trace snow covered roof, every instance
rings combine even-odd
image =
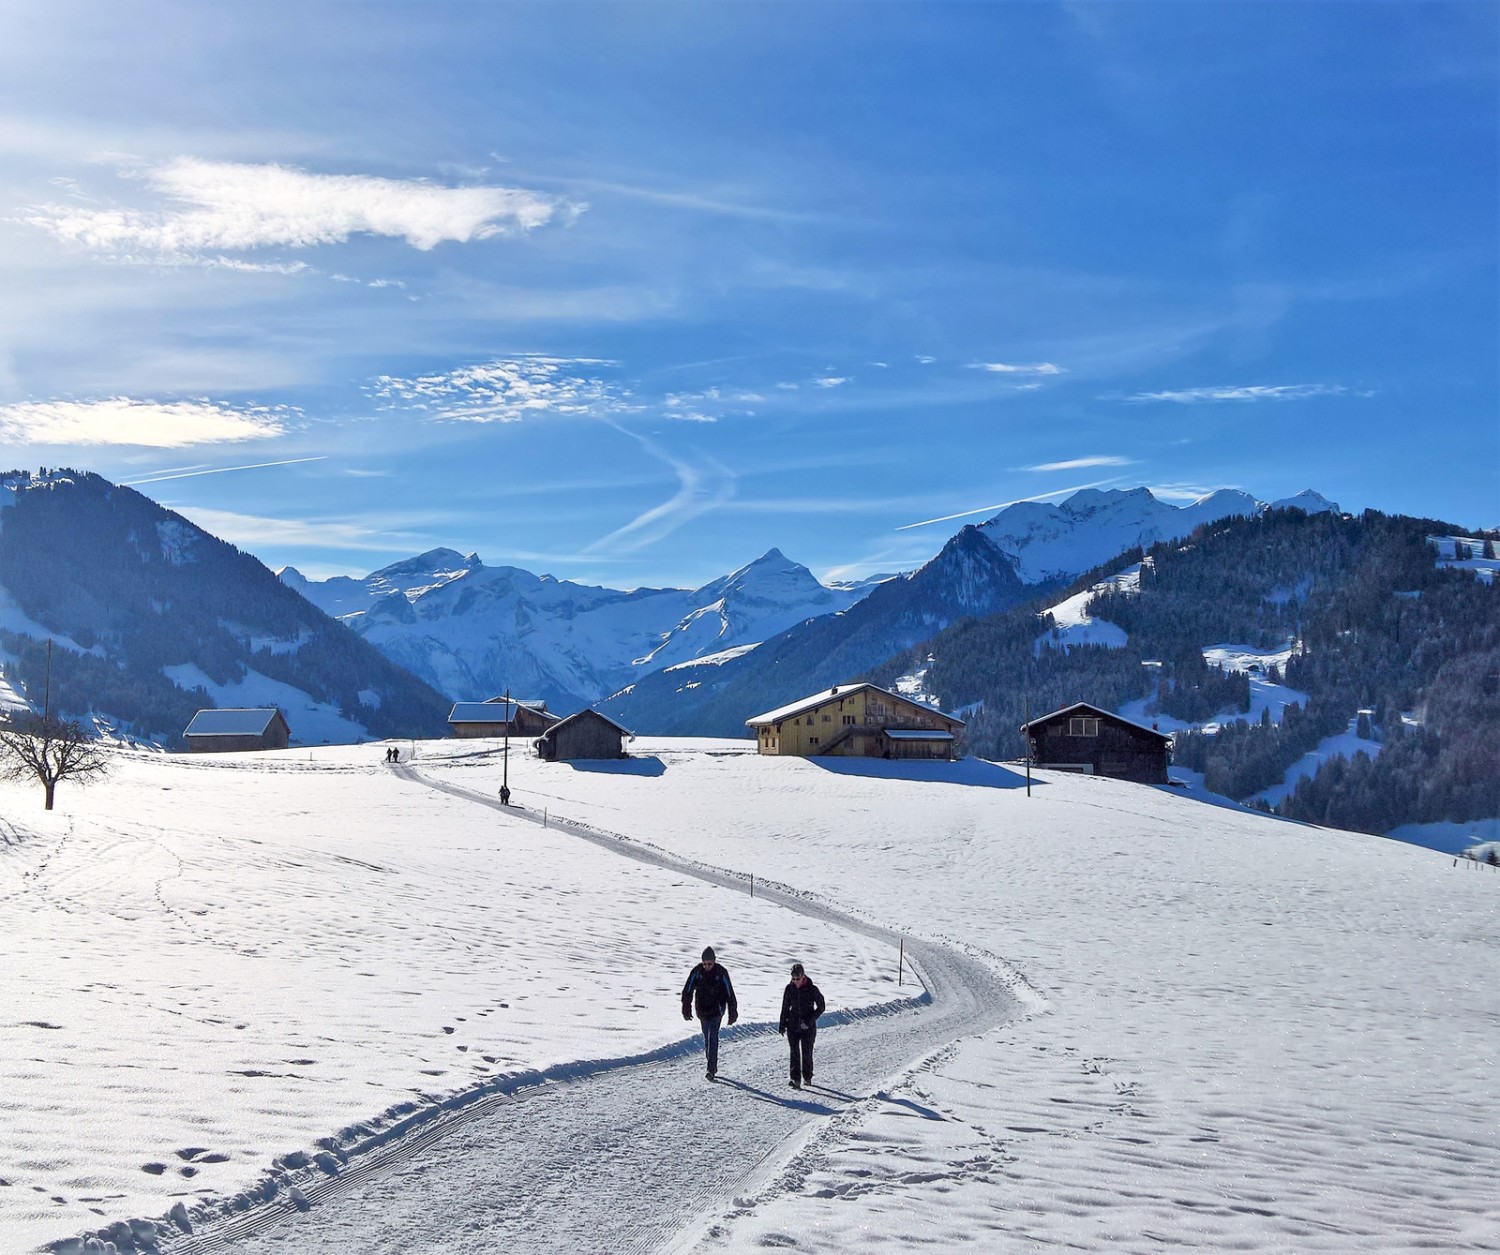
[[[184,732],[184,736],[254,736],[263,734],[275,718],[284,718],[279,709],[274,708],[235,708],[198,710]]]
[[[503,695],[484,700],[486,705],[499,704],[503,705],[507,700],[520,707],[540,711],[546,711],[546,701],[542,699],[526,699],[512,698],[508,699]]]
[[[1033,719],[1021,726],[1022,731],[1051,720],[1059,716],[1068,715],[1076,711],[1086,711],[1092,714],[1142,731],[1169,741],[1170,735],[1086,702],[1078,702],[1071,705]]]
[[[486,701],[467,701],[454,703],[447,721],[451,723],[502,723],[507,721],[508,712],[502,706]]]
[[[592,716],[609,724],[625,737],[633,737],[635,734],[607,716],[592,708],[577,712],[554,723],[543,736],[550,737],[566,725],[588,716]]]
[[[886,690],[868,682],[838,686],[746,720],[747,726],[757,726],[779,722],[821,706],[831,700],[844,698],[864,690],[869,690],[909,706],[916,706],[939,715],[962,727],[964,722],[904,695]]]

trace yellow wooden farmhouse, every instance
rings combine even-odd
[[[965,723],[934,708],[866,682],[838,686],[745,721],[756,732],[759,754],[807,756],[835,755],[898,759],[953,759],[957,741]]]

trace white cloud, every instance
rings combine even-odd
[[[445,187],[418,180],[396,180],[371,176],[318,174],[273,164],[255,165],[182,158],[141,172],[137,177],[170,205],[161,209],[99,208],[69,204],[36,206],[24,220],[70,243],[105,253],[145,252],[169,257],[274,246],[301,248],[346,241],[353,234],[367,234],[401,238],[423,251],[447,241],[465,242],[536,228],[558,217],[581,212],[581,207],[528,190],[491,186]]]
[[[818,387],[828,389],[839,387],[849,381],[847,377],[838,377],[831,376],[818,378],[814,381]]]
[[[253,552],[262,552],[273,547],[353,550],[382,552],[423,543],[425,538],[381,530],[372,520],[324,518],[314,519],[274,518],[220,510],[189,504],[171,503],[168,507],[183,515],[214,536]]]
[[[619,363],[598,359],[571,358],[525,355],[409,379],[380,375],[370,391],[390,408],[402,404],[425,411],[436,420],[464,422],[515,422],[546,415],[600,416],[640,410],[624,387],[585,372],[583,368],[614,367]]]
[[[1349,396],[1349,390],[1341,385],[1309,384],[1290,385],[1260,385],[1204,387],[1138,393],[1125,398],[1129,403],[1161,402],[1190,403],[1234,401],[1292,400],[1323,396]]]
[[[1012,364],[996,362],[972,363],[973,368],[1001,374],[1054,376],[1065,372],[1062,368],[1050,362],[1043,362],[1031,364]]]
[[[53,445],[114,445],[162,448],[181,448],[199,444],[230,443],[278,437],[286,432],[286,420],[298,412],[285,408],[248,407],[234,408],[205,400],[162,403],[120,397],[94,401],[61,401],[0,405],[0,439],[10,443]]]
[[[1023,469],[1035,472],[1047,472],[1079,469],[1102,466],[1122,466],[1131,465],[1133,460],[1125,457],[1109,455],[1092,456],[1035,465]]]

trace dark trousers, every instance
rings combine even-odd
[[[722,1016],[702,1017],[701,1023],[706,1055],[706,1062],[707,1072],[716,1073],[718,1056],[719,1036]]]
[[[795,1081],[811,1082],[813,1074],[813,1048],[817,1030],[815,1025],[804,1030],[788,1030],[787,1036],[790,1049],[790,1078]]]

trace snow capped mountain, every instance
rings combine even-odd
[[[723,650],[752,646],[808,618],[840,612],[862,599],[875,585],[828,587],[775,548],[743,567],[697,589],[641,589],[626,591],[562,581],[513,567],[486,567],[477,555],[462,556],[452,549],[437,549],[376,571],[363,579],[307,580],[290,567],[281,573],[288,584],[330,614],[339,618],[394,660],[456,700],[490,696],[508,689],[541,697],[563,711],[592,703],[647,673]]]
[[[1082,490],[1058,505],[1040,502],[1023,502],[1009,507],[978,527],[982,534],[1015,561],[1017,573],[1026,584],[1072,578],[1132,548],[1184,537],[1201,525],[1233,516],[1252,516],[1270,507],[1241,491],[1221,489],[1180,508],[1161,501],[1145,487],[1126,490]],[[1274,503],[1276,507],[1294,507],[1312,513],[1339,509],[1310,489],[1295,497]]]
[[[1299,509],[1308,514],[1313,514],[1330,512],[1339,513],[1339,506],[1325,498],[1314,490],[1306,489],[1294,496],[1273,502],[1270,507],[1275,509],[1292,508]]]

